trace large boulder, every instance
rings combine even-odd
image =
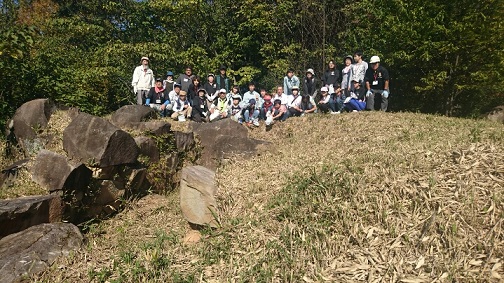
[[[504,123],[504,105],[503,105],[495,107],[492,111],[490,111],[487,115],[487,119],[497,122]]]
[[[121,128],[125,127],[129,127],[133,123],[137,123],[149,120],[149,119],[156,118],[156,111],[152,108],[141,105],[127,105],[122,107],[112,114],[111,121],[116,126]]]
[[[72,251],[78,250],[82,245],[83,241],[83,237],[78,228],[74,224],[60,223],[53,223],[49,224],[42,224],[5,237],[0,240],[0,278],[2,283],[20,282],[23,277],[42,272],[54,263],[59,256],[66,256]]]
[[[192,166],[183,168],[182,170],[180,186],[180,203],[182,212],[185,219],[190,223],[204,226],[217,227],[218,222],[217,218],[219,214],[215,197],[217,190],[215,183],[215,172],[202,166]]]
[[[248,138],[248,130],[238,123],[229,119],[224,119],[216,122],[208,123],[193,123],[192,126],[193,132],[197,134],[200,138],[203,149],[199,160],[200,164],[214,170],[221,164],[222,160],[237,155],[245,157],[255,156],[257,152],[257,146],[266,143],[262,141]]]
[[[43,131],[47,125],[52,113],[54,107],[52,103],[49,99],[36,99],[25,103],[18,108],[13,116],[11,126],[15,136],[23,148],[28,151],[42,146],[43,141],[38,141],[37,135]]]
[[[187,133],[176,131],[174,132],[173,133],[174,137],[176,146],[178,151],[181,152],[186,152],[190,150],[194,147],[195,143],[194,137],[194,133],[190,132],[191,133]]]
[[[58,222],[62,220],[64,209],[63,203],[60,197],[56,195],[48,195],[44,196],[36,196],[24,197],[7,200],[0,200],[0,238],[38,224],[53,222]]]
[[[37,155],[34,164],[31,169],[32,179],[41,186],[48,189],[50,192],[62,190],[82,191],[87,187],[91,180],[92,175],[92,171],[83,164],[81,163],[73,164],[69,162],[65,156],[46,150],[41,150]]]
[[[127,133],[121,130],[102,118],[94,116],[84,113],[80,113],[68,126],[64,131],[63,136],[63,148],[71,158],[90,164],[97,167],[104,167],[116,165],[134,163],[138,156],[139,150],[133,138]]]

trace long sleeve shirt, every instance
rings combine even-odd
[[[153,72],[150,68],[146,67],[145,69],[143,65],[136,67],[133,74],[132,83],[133,88],[134,87],[135,91],[138,90],[150,90],[155,84],[155,80]]]
[[[290,95],[292,95],[292,87],[295,86],[299,87],[300,85],[300,81],[298,77],[294,75],[290,78],[287,76],[284,77],[284,88],[285,94]]]

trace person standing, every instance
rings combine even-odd
[[[227,68],[223,65],[222,65],[219,70],[220,73],[219,74],[215,80],[215,82],[217,85],[216,89],[225,89],[229,94],[230,89],[229,80],[227,76]]]
[[[176,81],[180,86],[181,84],[181,90],[187,92],[189,91],[189,87],[192,83],[192,80],[194,76],[192,73],[192,67],[188,66],[185,68],[185,72],[184,74],[180,74]]]
[[[386,112],[388,107],[389,87],[389,75],[388,71],[384,67],[380,65],[380,58],[377,56],[371,56],[370,63],[371,67],[367,70],[365,78],[366,90],[367,88],[366,96],[367,102],[366,106],[368,110],[374,110],[374,103],[377,96],[381,96],[381,110]]]
[[[287,72],[286,76],[284,78],[284,83],[283,81],[285,95],[286,94],[288,95],[292,95],[292,89],[293,87],[297,87],[299,90],[300,82],[300,81],[298,77],[294,75],[294,73],[293,69],[289,69]]]
[[[351,80],[359,82],[363,87],[364,85],[364,79],[366,72],[368,68],[368,63],[362,60],[363,53],[360,51],[356,51],[353,56],[354,62],[352,66],[352,76]]]
[[[316,81],[314,71],[312,68],[309,68],[306,73],[306,76],[304,80],[303,89],[303,94],[305,95],[309,95],[314,100],[317,94]]]
[[[334,60],[330,60],[328,64],[328,68],[325,72],[322,78],[323,86],[327,87],[329,91],[329,95],[336,93],[338,88],[339,88],[340,74],[339,70],[336,69],[336,66]]]
[[[150,89],[155,86],[155,80],[153,72],[149,67],[149,58],[144,56],[140,61],[141,65],[136,67],[133,74],[132,82],[133,90],[137,97],[137,105],[144,105]]]

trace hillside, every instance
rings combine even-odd
[[[291,119],[267,132],[263,127],[251,131],[251,136],[270,141],[269,152],[247,160],[229,160],[217,173],[221,229],[203,231],[203,238],[198,244],[186,245],[182,242],[189,229],[181,214],[178,202],[178,192],[166,196],[150,195],[132,204],[113,218],[97,224],[88,223],[88,243],[86,249],[54,265],[52,269],[36,278],[30,278],[34,282],[311,282],[498,282],[504,278],[502,263],[504,259],[504,126],[496,123],[409,113],[350,113],[341,115],[318,115]]]

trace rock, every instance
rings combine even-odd
[[[40,150],[36,157],[34,164],[31,169],[32,179],[41,186],[48,189],[51,192],[61,190],[83,191],[87,187],[91,180],[92,175],[92,171],[83,164],[81,163],[71,164],[65,156],[46,150]]]
[[[215,172],[202,166],[193,166],[183,168],[182,170],[180,186],[180,199],[181,209],[184,217],[189,223],[200,225],[208,225],[211,227],[217,227],[218,221],[217,223],[218,211],[215,196],[217,189],[214,178],[215,178]]]
[[[147,169],[145,168],[131,168],[132,172],[131,173],[127,184],[126,189],[129,194],[138,195],[145,195],[151,186],[151,185],[147,178]]]
[[[109,167],[93,168],[92,169],[93,175],[92,173],[93,178],[100,180],[115,180],[116,175],[118,174],[119,170],[118,166],[107,166]]]
[[[43,224],[31,227],[23,231],[5,237],[0,240],[0,274],[1,282],[6,283],[17,282],[21,281],[22,277],[42,272],[51,265],[60,256],[66,256],[72,251],[78,250],[82,245],[83,241],[83,237],[79,230],[75,225],[66,223],[53,223],[49,224]]]
[[[71,158],[87,163],[97,167],[104,167],[116,165],[135,163],[139,150],[133,138],[127,133],[121,130],[102,118],[90,115],[85,113],[81,113],[72,121],[64,131],[63,136],[63,148]]]
[[[146,121],[150,119],[156,118],[156,111],[152,108],[141,105],[127,105],[122,107],[112,114],[111,121],[113,124],[120,128],[127,127],[133,123],[136,123]]]
[[[160,153],[155,141],[151,138],[149,137],[141,136],[135,138],[135,141],[140,150],[140,154],[149,157],[149,162],[154,163],[159,162],[160,158]]]
[[[495,107],[492,111],[490,111],[487,115],[487,119],[497,122],[504,123],[504,105],[503,105]]]
[[[111,205],[122,198],[124,195],[125,189],[122,183],[120,182],[108,180],[101,180],[100,183],[100,189],[95,199],[95,203],[101,205]]]
[[[3,187],[4,185],[9,186],[13,185],[13,184],[16,179],[18,175],[19,170],[26,167],[26,164],[31,160],[29,159],[22,159],[24,160],[19,160],[1,170],[0,179],[0,187]]]
[[[39,130],[43,130],[47,125],[53,110],[53,105],[49,99],[36,99],[27,102],[21,105],[16,111],[13,117],[13,123],[14,131],[15,135],[18,140],[23,139],[31,139],[35,138]]]
[[[248,138],[248,131],[246,128],[230,119],[226,119],[211,123],[192,123],[193,130],[200,138],[203,149],[199,160],[200,164],[211,169],[216,169],[221,163],[224,158],[228,158],[235,155],[240,155],[244,157],[250,157],[256,155],[258,145],[264,144],[267,142]]]
[[[60,197],[54,194],[53,195],[24,197],[7,200],[0,200],[0,238],[38,224],[61,221],[64,213],[64,205]]]
[[[176,131],[174,132],[173,132],[177,149],[180,152],[186,152],[190,150],[194,147],[195,143],[194,136],[193,132],[187,133]]]
[[[136,130],[143,132],[148,132],[158,136],[169,134],[171,130],[171,124],[161,121],[148,121],[150,122],[146,122],[132,123],[130,128]]]
[[[198,243],[201,239],[202,236],[200,231],[198,230],[189,230],[184,238],[183,243],[187,245]]]

